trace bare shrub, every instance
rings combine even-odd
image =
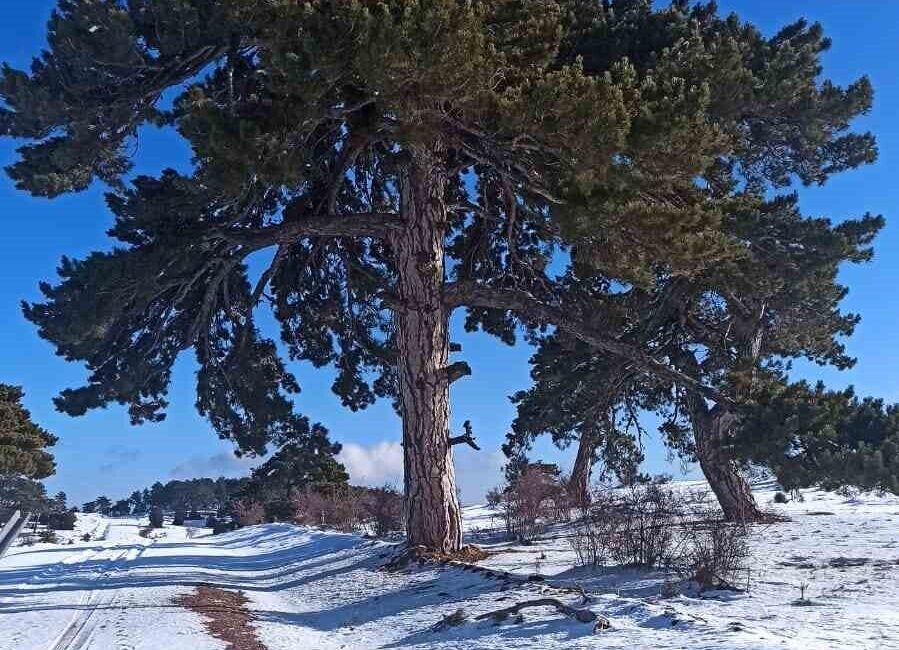
[[[679,551],[676,527],[683,514],[679,503],[672,492],[655,483],[643,486],[634,486],[627,489],[615,499],[611,499],[607,509],[598,515],[600,519],[607,517],[608,521],[600,521],[599,529],[607,532],[605,536],[609,558],[619,565],[646,567],[668,566]]]
[[[702,505],[703,500],[687,498],[657,484],[635,486],[622,491],[599,491],[594,494],[590,510],[576,525],[570,541],[578,566],[598,566],[608,564],[673,569],[682,579],[695,581],[701,589],[736,589],[750,558],[747,525],[722,521],[718,512]]]
[[[551,483],[551,488],[548,492],[547,497],[549,501],[549,519],[555,522],[567,522],[571,520],[571,512],[578,505],[569,488],[569,480],[567,476],[561,476]]]
[[[502,489],[497,488],[488,492],[488,502],[499,508],[509,536],[525,541],[532,540],[543,532],[547,523],[567,519],[569,511],[568,498],[564,483],[559,474],[552,466],[541,464],[532,464],[524,468],[517,480]]]
[[[265,522],[265,508],[263,504],[257,501],[246,499],[235,502],[234,509],[234,518],[240,526],[246,526],[259,524]]]
[[[496,509],[500,508],[505,497],[503,488],[499,487],[489,489],[485,496],[486,505],[491,508]]]
[[[320,526],[350,532],[358,529],[363,519],[363,513],[361,501],[353,490],[345,486],[327,486],[317,489],[310,489],[295,494],[293,500],[296,521],[303,524]]]
[[[365,517],[370,522],[375,535],[382,536],[394,532],[403,530],[403,496],[394,486],[390,485],[366,490],[363,502]]]
[[[747,568],[747,563],[750,553],[747,537],[747,526],[742,523],[727,522],[720,519],[717,512],[707,510],[703,515],[684,526],[684,551],[679,563],[679,573],[685,578],[696,582],[702,591],[713,589],[737,589],[737,585]]]
[[[584,520],[575,526],[573,535],[569,539],[571,545],[576,557],[576,563],[580,566],[591,566],[596,567],[604,565],[608,557],[608,533],[599,521]]]
[[[677,557],[679,541],[676,531],[683,514],[679,503],[671,491],[656,484],[634,485],[623,491],[614,492],[598,491],[594,494],[589,512],[583,517],[570,541],[579,564],[595,566],[609,561],[618,565],[646,567],[668,566]]]

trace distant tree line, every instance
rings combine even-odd
[[[215,479],[209,478],[199,478],[184,480],[172,480],[165,483],[157,482],[148,488],[135,490],[126,498],[113,501],[108,496],[100,496],[93,500],[83,504],[82,511],[89,513],[94,512],[111,516],[145,515],[153,508],[159,508],[165,511],[225,511],[232,500],[239,497],[249,482],[249,478],[230,478],[220,477]]]
[[[115,501],[104,495],[82,505],[83,512],[96,512],[110,516],[149,516],[153,526],[161,525],[163,512],[173,513],[175,525],[197,512],[214,513],[213,519],[228,517],[237,525],[251,525],[273,521],[291,522],[382,535],[403,529],[403,496],[392,486],[373,487],[351,486],[345,468],[336,458],[341,446],[330,441],[326,429],[315,424],[302,444],[288,443],[253,470],[247,478],[199,478],[155,483],[150,487],[133,491],[129,497]]]

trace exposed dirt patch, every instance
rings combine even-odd
[[[268,650],[256,637],[256,632],[251,623],[254,618],[246,606],[248,600],[242,592],[227,590],[203,585],[198,587],[194,593],[179,597],[175,603],[200,614],[203,618],[205,626],[210,635],[225,642],[230,650]]]

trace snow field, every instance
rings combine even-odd
[[[225,645],[207,635],[200,617],[172,603],[198,583],[245,591],[260,640],[271,650],[406,648],[422,649],[593,648],[690,648],[839,650],[899,648],[899,498],[870,495],[847,497],[813,490],[805,492],[805,502],[774,505],[771,489],[757,492],[758,501],[792,518],[790,522],[754,527],[751,540],[754,553],[747,593],[698,593],[685,587],[681,594],[666,599],[660,595],[668,574],[618,568],[576,569],[566,527],[554,527],[543,540],[523,547],[500,539],[498,518],[483,506],[464,509],[469,538],[493,554],[480,565],[497,571],[496,575],[428,563],[399,573],[381,570],[397,549],[392,545],[351,535],[281,524],[250,527],[220,536],[195,536],[187,529],[166,525],[163,536],[148,540],[137,535],[141,522],[133,518],[78,522],[86,527],[108,526],[105,540],[15,548],[0,564],[0,650],[213,650]],[[588,607],[611,620],[611,629],[597,632],[548,608],[526,609],[519,621],[474,621],[476,615],[546,595],[580,607],[580,595],[554,588],[581,585],[592,597]],[[431,629],[437,622],[463,608],[466,622],[439,632]],[[796,605],[802,584],[810,604]],[[525,581],[538,570],[544,581]]]

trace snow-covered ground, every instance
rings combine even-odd
[[[278,524],[251,527],[219,536],[193,536],[188,529],[166,526],[163,538],[140,538],[137,519],[85,519],[83,528],[105,533],[99,541],[14,548],[0,563],[0,650],[158,650],[224,649],[224,644],[207,635],[199,616],[173,603],[199,583],[245,591],[259,636],[269,650],[405,648],[433,649],[468,648],[711,648],[866,649],[899,648],[899,498],[870,495],[852,498],[816,491],[806,491],[804,503],[770,504],[774,492],[760,491],[757,499],[793,519],[753,531],[754,565],[748,594],[660,597],[664,574],[615,569],[596,570],[576,569],[564,526],[553,531],[543,542],[521,547],[500,541],[494,529],[500,524],[485,507],[466,508],[466,523],[471,539],[495,553],[481,565],[527,576],[539,571],[547,581],[526,582],[445,566],[424,565],[399,573],[380,569],[395,547],[355,536]],[[554,587],[580,584],[593,596],[590,608],[611,620],[611,629],[594,633],[592,624],[578,623],[549,609],[526,610],[520,622],[473,621],[475,615],[546,594],[579,606],[580,597]],[[469,617],[462,625],[435,632],[430,627],[461,607]],[[803,583],[812,605],[794,605]]]

